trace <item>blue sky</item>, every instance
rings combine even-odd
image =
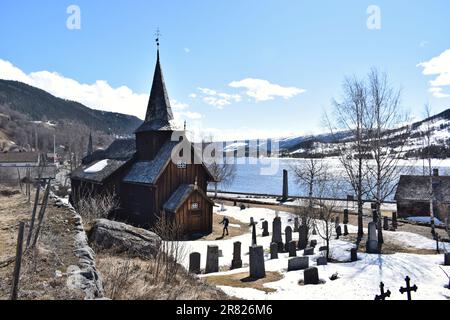
[[[446,50],[450,49],[450,2],[445,0],[423,1],[363,1],[359,0],[333,1],[196,0],[184,1],[113,0],[33,1],[18,0],[0,2],[0,77],[21,80],[45,89],[56,95],[76,100],[96,108],[144,116],[147,95],[150,90],[156,54],[154,35],[157,26],[161,31],[161,60],[168,90],[180,120],[188,119],[188,127],[202,129],[222,138],[237,139],[327,131],[320,126],[323,110],[330,110],[331,98],[339,98],[343,77],[355,74],[362,77],[373,66],[387,72],[393,85],[402,88],[402,103],[417,117],[421,117],[424,103],[430,102],[435,113],[450,108],[450,61]],[[67,9],[72,3],[81,9],[81,30],[70,30],[66,27]],[[380,8],[381,29],[373,30],[367,28],[367,9],[371,4]]]

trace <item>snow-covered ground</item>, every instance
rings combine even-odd
[[[333,240],[331,244],[331,256],[341,263],[329,263],[325,266],[319,266],[319,277],[326,282],[324,284],[301,286],[297,282],[303,278],[303,271],[297,271],[287,272],[288,254],[284,253],[279,254],[279,259],[271,260],[268,250],[272,237],[262,237],[261,220],[268,220],[270,233],[275,211],[263,208],[251,208],[242,211],[238,208],[225,206],[226,211],[220,212],[216,209],[218,214],[229,216],[244,222],[249,222],[252,216],[257,223],[258,245],[263,245],[265,252],[265,270],[280,272],[284,278],[275,282],[265,284],[266,287],[275,289],[277,291],[269,294],[257,289],[220,286],[226,293],[244,299],[350,299],[355,300],[366,299],[373,300],[375,295],[379,293],[379,285],[380,281],[384,282],[386,288],[392,292],[391,299],[406,299],[405,295],[400,294],[399,288],[406,285],[404,279],[407,275],[411,278],[411,284],[418,285],[418,291],[412,294],[414,299],[450,299],[450,290],[443,287],[450,281],[440,267],[450,274],[450,267],[441,266],[444,260],[443,254],[437,255],[426,255],[399,253],[387,255],[373,255],[358,253],[358,261],[350,263],[350,250],[354,244],[341,240]],[[218,245],[223,254],[218,263],[222,266],[229,266],[232,260],[233,242],[238,241],[242,242],[242,257],[244,268],[200,276],[203,277],[248,272],[248,249],[251,244],[251,235],[249,227],[249,233],[229,239],[213,241],[191,241],[186,243],[188,252],[201,252],[201,266],[205,267],[207,245],[211,244]],[[419,235],[406,232],[385,232],[385,236],[403,245],[420,249],[435,249],[434,241]],[[287,225],[293,226],[293,215],[285,212],[279,212],[282,222],[283,231]],[[310,256],[310,266],[316,266],[316,260],[320,255],[318,248],[325,243],[317,236],[311,236],[318,241],[314,256]],[[332,282],[328,277],[337,272],[340,277]],[[356,227],[349,224],[349,233],[356,232]],[[188,255],[182,263],[188,268]],[[293,232],[293,238],[297,241],[298,234]],[[297,256],[303,253],[299,250]]]

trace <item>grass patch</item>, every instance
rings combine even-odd
[[[276,292],[276,290],[272,288],[268,288],[264,286],[264,284],[278,281],[282,279],[283,275],[278,272],[266,272],[266,277],[261,279],[253,279],[249,278],[248,273],[240,273],[228,275],[213,276],[209,276],[204,278],[208,284],[211,284],[217,286],[226,286],[242,288],[251,288],[266,292],[267,293]]]

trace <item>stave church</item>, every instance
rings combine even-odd
[[[182,142],[188,141],[185,131],[177,131],[171,123],[173,115],[161,67],[159,48],[158,44],[156,65],[145,119],[141,126],[136,129],[134,138],[116,140],[105,150],[92,150],[92,142],[89,143],[88,155],[83,159],[82,165],[71,173],[71,202],[76,203],[80,198],[112,192],[118,197],[119,207],[114,214],[119,219],[144,228],[151,228],[162,214],[175,221],[181,228],[182,237],[187,237],[211,233],[213,220],[213,202],[207,195],[207,184],[215,179],[201,159],[200,155],[192,148],[191,161],[174,162],[172,155],[178,151]]]

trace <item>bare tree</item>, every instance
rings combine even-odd
[[[203,139],[203,150],[207,149],[206,155],[207,159],[203,159],[213,177],[215,178],[214,184],[215,192],[215,198],[217,198],[218,188],[219,183],[223,186],[228,186],[232,183],[235,178],[236,174],[236,163],[229,161],[223,156],[223,151],[220,147],[218,143],[213,143],[213,138],[211,135],[208,137]]]
[[[367,174],[365,162],[368,156],[366,136],[367,108],[367,90],[364,81],[351,77],[353,78],[346,78],[342,86],[343,92],[342,101],[333,100],[334,110],[334,120],[330,119],[326,115],[326,120],[331,132],[339,142],[337,146],[339,149],[339,159],[351,186],[356,195],[358,211],[358,239],[360,240],[363,235],[363,198],[367,195],[368,191],[365,182]],[[349,132],[351,138],[344,139],[340,139],[339,135],[344,132]]]
[[[185,242],[181,241],[182,235],[183,227],[177,220],[163,212],[158,216],[156,218],[156,222],[152,229],[152,231],[159,235],[163,240],[160,246],[154,262],[149,268],[153,277],[153,283],[159,283],[163,282],[164,286],[170,284],[176,277],[181,268],[180,261],[183,261],[187,253]]]
[[[400,106],[400,90],[396,90],[391,86],[385,73],[380,73],[377,69],[372,69],[368,75],[367,88],[368,97],[367,102],[367,116],[366,127],[368,134],[368,141],[374,162],[374,164],[367,164],[367,170],[368,174],[367,179],[371,197],[375,200],[378,225],[378,242],[381,250],[383,241],[381,205],[386,199],[392,195],[396,188],[398,182],[398,178],[404,169],[398,164],[403,155],[402,149],[409,132],[409,126],[403,125],[408,119],[407,115]],[[395,145],[391,144],[394,139],[401,142]]]
[[[338,201],[332,199],[336,199],[340,184],[339,180],[332,176],[329,171],[325,168],[322,174],[322,178],[317,183],[315,188],[318,196],[313,199],[314,210],[318,213],[319,219],[314,219],[315,226],[314,226],[318,234],[326,243],[327,250],[326,251],[327,262],[330,258],[330,243],[334,233],[335,225],[334,221],[338,214],[336,213],[338,209]]]

